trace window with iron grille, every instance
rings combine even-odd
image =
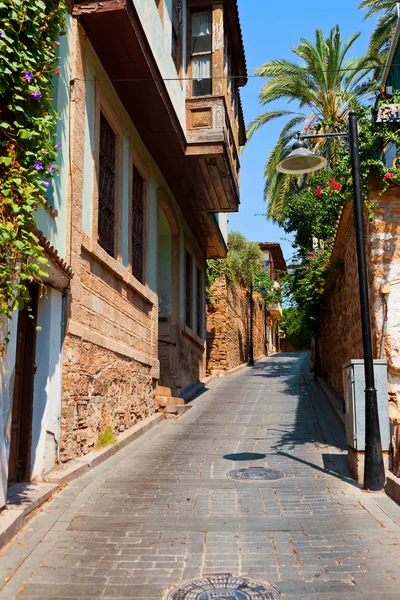
[[[131,232],[132,250],[132,274],[142,283],[144,283],[144,181],[140,174],[134,165],[132,167],[132,228]]]
[[[178,73],[181,67],[182,55],[182,0],[172,0],[172,38],[171,51]]]
[[[198,336],[202,338],[202,327],[203,311],[202,278],[202,272],[198,267],[196,271],[197,276],[196,281],[196,317],[197,315],[196,331]]]
[[[192,257],[190,253],[186,251],[185,254],[185,322],[188,327],[192,328]]]
[[[114,256],[115,216],[115,193],[116,171],[115,159],[116,157],[116,136],[103,114],[100,114],[100,145],[99,168],[99,188],[98,211],[98,242],[105,251],[112,256]]]

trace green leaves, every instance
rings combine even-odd
[[[0,19],[2,35],[0,42],[0,90],[2,106],[0,128],[0,312],[10,319],[13,309],[26,307],[29,302],[28,284],[33,281],[40,283],[47,275],[43,268],[48,262],[35,234],[35,211],[45,206],[46,200],[37,167],[39,162],[46,166],[56,162],[56,152],[54,146],[54,136],[57,117],[52,102],[53,89],[52,80],[57,66],[58,56],[56,41],[64,29],[67,10],[65,0],[15,0],[5,2],[0,0]],[[8,336],[0,341],[0,355],[7,341]],[[35,101],[33,95],[34,91],[40,93]]]

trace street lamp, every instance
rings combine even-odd
[[[315,172],[327,165],[327,159],[308,151],[303,139],[330,138],[349,136],[353,184],[354,210],[356,230],[356,236],[360,298],[365,380],[366,385],[365,394],[365,412],[366,416],[365,443],[364,489],[371,491],[378,491],[383,489],[385,482],[385,473],[382,452],[377,399],[377,393],[375,385],[370,316],[367,266],[366,259],[362,193],[357,116],[355,111],[349,111],[349,133],[311,134],[302,136],[295,142],[292,153],[277,165],[277,171],[293,175]]]

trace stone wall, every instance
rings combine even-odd
[[[64,362],[61,451],[61,458],[63,462],[93,450],[100,432],[109,429],[116,433],[122,432],[131,427],[140,420],[151,415],[156,411],[155,386],[150,367],[72,335],[67,335],[64,345]]]
[[[374,358],[379,358],[382,339],[382,333],[385,311],[385,302],[380,290],[381,283],[389,283],[387,333],[384,343],[384,357],[388,362],[389,404],[389,413],[393,428],[394,464],[397,471],[400,461],[400,435],[398,429],[400,425],[400,188],[392,183],[387,193],[379,196],[379,187],[376,181],[371,180],[371,201],[374,205],[374,217],[372,221],[365,218],[367,245],[367,261],[369,272],[370,290],[371,321],[373,337]],[[324,313],[322,319],[320,349],[322,374],[330,385],[341,394],[343,394],[342,367],[347,360],[363,358],[359,301],[359,293],[353,205],[349,203],[344,207],[338,227],[336,240],[332,256],[327,289],[324,298]]]
[[[400,286],[398,282],[400,275],[400,188],[393,184],[387,193],[379,195],[377,182],[371,181],[371,201],[374,205],[374,217],[372,221],[365,218],[367,245],[367,262],[369,271],[370,291],[371,321],[373,336],[374,358],[379,358],[384,314],[384,302],[380,289],[381,283],[391,283],[388,301],[388,322],[387,335],[384,346],[384,358],[388,360],[389,394],[392,407],[400,405]],[[346,361],[353,358],[363,358],[360,318],[359,291],[354,219],[352,202],[344,206],[338,228],[334,249],[332,255],[327,290],[324,297],[324,311],[321,330],[321,366],[328,383],[342,394],[342,381],[341,368]]]
[[[342,367],[349,359],[358,359],[363,357],[357,259],[354,226],[353,202],[349,202],[344,206],[332,255],[327,287],[323,301],[323,315],[321,321],[320,340],[319,347],[321,371],[328,384],[339,393],[343,394]],[[366,220],[366,227],[369,228],[369,224]]]
[[[223,275],[214,282],[207,304],[207,375],[225,372],[244,363],[248,362],[249,358],[250,332],[250,303],[249,292],[236,285],[230,285]],[[256,292],[253,299],[254,315],[253,334],[254,356],[256,358],[265,355],[266,315],[263,301]]]

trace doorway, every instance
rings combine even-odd
[[[39,290],[37,285],[33,285],[29,288],[31,299],[29,305],[30,311],[26,307],[18,313],[17,340],[12,411],[8,484],[12,485],[18,482],[30,480],[30,461],[32,428],[33,394],[35,367],[35,357],[36,335]]]

